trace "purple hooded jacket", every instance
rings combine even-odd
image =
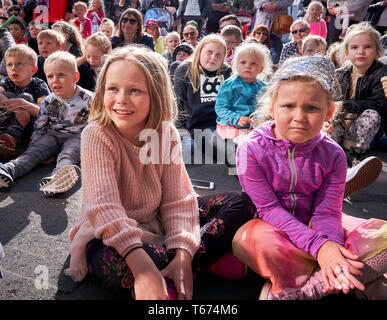
[[[238,145],[237,154],[237,171],[243,191],[247,193],[257,208],[255,216],[281,230],[295,246],[317,258],[317,252],[328,239],[344,246],[344,234],[341,219],[341,213],[347,168],[345,153],[337,143],[320,133],[313,139],[301,144],[296,145],[287,140],[275,138],[273,132],[274,123],[267,123],[250,133],[243,142]]]

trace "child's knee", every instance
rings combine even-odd
[[[256,253],[263,255],[267,254],[271,255],[275,252],[281,252],[284,248],[284,242],[288,241],[286,237],[280,229],[276,228],[269,224],[259,219],[252,219],[246,223],[239,229],[235,235],[232,243],[234,252],[243,251],[248,251],[252,250]]]

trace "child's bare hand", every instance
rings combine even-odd
[[[330,293],[340,291],[344,293],[349,293],[351,289],[356,288],[363,291],[365,288],[363,284],[355,277],[362,274],[360,270],[364,265],[362,262],[357,261],[358,257],[342,246],[332,241],[328,241],[322,245],[318,252],[317,260],[321,268],[323,280],[325,284],[325,292]]]
[[[241,116],[238,121],[238,126],[241,127],[246,127],[249,123],[250,125],[250,118],[246,116]]]
[[[158,270],[146,270],[140,273],[136,276],[134,285],[135,295],[136,300],[168,300],[168,295],[166,285],[164,278]]]
[[[192,263],[192,258],[190,254],[186,251],[182,249],[177,249],[175,257],[161,272],[165,277],[172,279],[176,288],[179,300],[192,300],[193,288]]]

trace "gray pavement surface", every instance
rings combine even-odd
[[[8,193],[0,193],[0,241],[4,248],[5,256],[0,262],[4,275],[4,279],[0,279],[0,300],[96,300],[127,299],[128,297],[115,293],[108,292],[95,285],[87,279],[80,283],[75,283],[62,272],[69,266],[69,232],[79,219],[82,196],[80,182],[70,191],[52,198],[45,198],[38,191],[37,185],[40,179],[51,172],[53,165],[41,165],[27,175],[15,181],[14,187]],[[203,300],[256,300],[263,282],[257,275],[249,273],[246,279],[238,281],[228,281],[213,275],[207,274],[200,275],[194,282],[194,299]],[[387,220],[387,152],[373,152],[383,159],[383,172],[374,184],[360,191],[344,202],[343,211],[352,215],[365,218],[373,217]],[[228,167],[223,164],[205,164],[201,165],[188,165],[187,169],[191,178],[214,181],[215,189],[211,191],[197,190],[199,194],[203,194],[235,190],[240,190],[240,186],[236,177],[228,174]],[[325,299],[357,299],[352,295],[331,296]]]

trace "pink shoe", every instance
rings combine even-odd
[[[374,281],[366,285],[366,287],[365,291],[355,290],[355,293],[358,298],[362,300],[387,300],[387,274],[385,274],[380,277]]]
[[[387,248],[372,258],[364,261],[365,266],[362,269],[363,276],[358,277],[358,280],[364,284],[366,288],[363,292],[355,288],[355,294],[359,299],[368,300],[387,300]]]
[[[312,274],[309,278],[307,282],[300,288],[286,288],[281,292],[277,294],[271,291],[271,282],[269,281],[266,282],[261,290],[259,300],[317,300],[321,299],[327,295],[324,292],[324,285],[321,274],[321,269],[317,268]]]
[[[229,280],[238,280],[243,279],[246,275],[246,267],[239,259],[235,257],[231,250],[228,252],[211,266],[208,271],[214,274],[222,277]]]

